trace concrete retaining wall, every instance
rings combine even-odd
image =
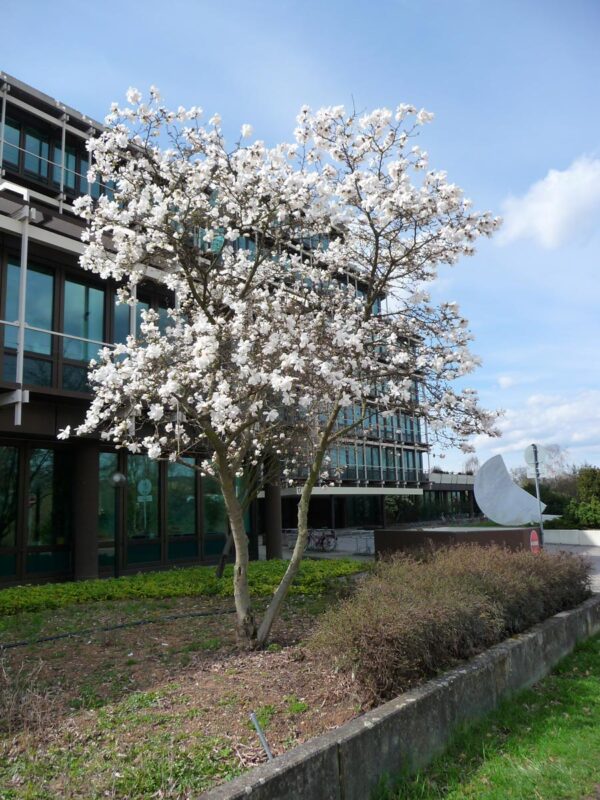
[[[545,531],[544,535],[545,543],[550,544],[596,547],[600,547],[600,530],[596,529],[582,530],[560,530],[549,530]]]
[[[501,699],[536,682],[547,674],[561,658],[569,654],[577,643],[600,631],[600,596],[595,596],[575,609],[560,613],[526,632],[491,648],[468,663],[355,719],[339,728],[302,745],[234,780],[201,795],[204,800],[241,800],[249,797],[256,800],[367,800],[383,775],[415,770],[424,766],[444,749],[456,727],[461,723],[479,718],[496,707]]]

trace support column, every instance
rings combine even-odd
[[[74,558],[74,579],[79,580],[98,577],[98,516],[99,494],[99,450],[96,442],[83,440],[78,445],[75,455],[75,475],[73,487]]]
[[[281,559],[283,556],[281,490],[279,483],[267,483],[265,486],[264,519],[266,554],[267,560],[274,559]]]

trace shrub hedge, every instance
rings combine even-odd
[[[68,605],[98,601],[149,598],[166,598],[192,596],[213,596],[228,597],[233,596],[233,567],[228,565],[222,579],[216,578],[214,566],[202,566],[158,572],[148,572],[112,579],[85,580],[77,582],[19,586],[0,590],[0,615],[8,615],[21,612],[63,607]],[[299,574],[289,593],[299,595],[320,595],[327,591],[337,579],[354,574],[365,569],[364,563],[342,559],[329,560],[303,560]],[[267,562],[251,562],[249,569],[249,581],[252,596],[263,597],[273,594],[289,562],[272,560]]]
[[[405,555],[379,564],[373,575],[362,582],[354,595],[326,612],[319,620],[311,645],[336,663],[341,670],[351,673],[358,685],[362,700],[367,705],[387,700],[423,680],[428,679],[510,635],[519,632],[560,611],[583,602],[590,594],[590,567],[585,559],[569,554],[514,552],[499,548],[467,545],[434,551],[420,560]]]

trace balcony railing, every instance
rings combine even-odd
[[[0,346],[1,364],[0,379],[3,383],[16,386],[22,382],[23,388],[34,389],[50,389],[89,395],[90,389],[87,383],[87,374],[89,361],[96,356],[100,348],[115,346],[104,342],[25,324],[24,329],[24,344],[21,382],[18,375],[19,363],[19,323],[0,319]]]

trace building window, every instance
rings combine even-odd
[[[53,545],[57,536],[53,519],[54,452],[49,449],[37,449],[32,451],[29,462],[29,489],[27,501],[28,515],[28,545]]]
[[[190,466],[180,463],[168,463],[167,468],[167,520],[168,560],[175,560],[199,556],[198,543],[196,532],[196,472],[193,466],[194,458],[186,458],[182,460],[187,462]]]
[[[65,282],[64,305],[64,333],[79,337],[89,341],[83,342],[78,339],[65,338],[63,354],[66,359],[88,362],[91,359],[96,357],[104,339],[104,290],[68,280]]]
[[[159,526],[159,463],[143,455],[128,455],[127,484],[127,564],[145,562],[160,561],[162,554]]]
[[[0,548],[16,547],[17,490],[18,460],[18,450],[14,447],[0,447],[0,485],[2,489],[0,497]],[[0,574],[4,572],[0,568]]]
[[[189,457],[184,459],[190,466],[179,463],[168,463],[167,468],[167,533],[169,537],[182,536],[196,536],[196,520],[195,516],[196,500],[196,472],[193,466],[195,460]]]
[[[74,148],[67,146],[65,150],[64,177],[64,185],[65,190],[75,191],[76,187],[76,152]],[[52,172],[54,184],[59,187],[61,180],[62,148],[56,144],[53,149],[53,168]]]
[[[19,163],[20,145],[20,128],[18,124],[6,119],[4,129],[3,164],[9,165],[18,168]]]
[[[45,180],[48,178],[49,153],[49,141],[35,130],[27,128],[25,132],[25,142],[24,165],[25,171]]]
[[[118,471],[118,457],[117,453],[101,452],[99,456],[99,496],[98,519],[98,563],[100,570],[107,567],[114,568],[115,562],[115,544],[117,528],[117,500],[115,487],[111,479],[114,473]]]
[[[158,539],[159,535],[158,488],[158,462],[150,459],[144,455],[129,455],[128,460],[128,535],[129,539],[142,538]]]
[[[36,356],[52,356],[52,335],[43,331],[52,330],[53,322],[53,309],[54,279],[53,275],[37,267],[29,266],[27,271],[26,302],[25,318],[28,325],[42,329],[42,331],[25,330],[25,351]],[[24,383],[36,386],[52,386],[52,360],[26,355],[24,359]],[[5,307],[5,319],[10,322],[16,322],[18,318],[20,267],[17,263],[9,262],[7,272],[7,287]],[[16,378],[16,355],[5,354],[3,374],[4,380],[14,382]],[[18,329],[13,326],[5,326],[4,347],[17,350],[18,336]]]
[[[227,516],[223,497],[220,491],[217,481],[214,478],[208,477],[203,478],[204,501],[203,505],[204,519],[204,530],[207,535],[221,534],[225,535],[228,530]]]
[[[130,331],[130,305],[116,302],[114,309],[114,343],[125,343]],[[150,304],[146,302],[138,301],[136,305],[136,334],[139,334],[142,319],[141,315],[143,310],[149,310]]]

